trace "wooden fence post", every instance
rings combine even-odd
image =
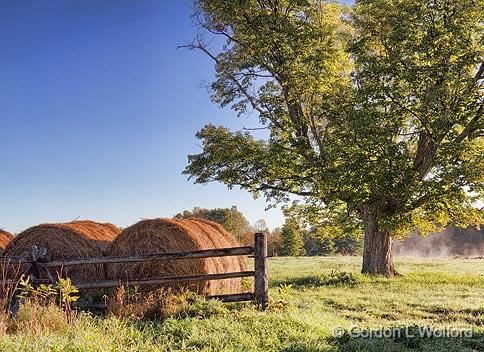
[[[268,286],[267,263],[267,239],[265,233],[256,233],[255,236],[254,261],[255,281],[255,302],[261,309],[265,310],[268,305]]]
[[[36,284],[36,279],[40,279],[40,272],[37,261],[39,258],[39,251],[37,247],[38,246],[33,246],[30,251],[29,254],[30,265],[29,272],[29,277],[32,281],[32,285],[35,286]]]

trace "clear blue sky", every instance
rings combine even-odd
[[[254,126],[252,121],[236,119],[230,110],[221,110],[210,102],[207,91],[199,87],[202,80],[211,80],[213,73],[212,63],[201,54],[176,48],[193,37],[194,30],[190,18],[188,2],[177,0],[164,1],[156,0],[40,0],[18,1],[0,0],[0,226],[15,233],[38,223],[68,221],[79,217],[116,223],[121,226],[130,225],[141,218],[168,217],[179,211],[197,206],[210,208],[238,205],[252,223],[263,217],[270,227],[279,226],[283,219],[279,210],[264,211],[264,200],[254,201],[248,193],[237,190],[228,190],[222,184],[194,185],[181,173],[187,163],[187,155],[200,150],[193,134],[208,122],[233,128]]]

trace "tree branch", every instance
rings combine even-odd
[[[260,102],[249,93],[233,74],[225,70],[222,72],[236,85],[239,90],[246,98],[249,102],[253,109],[263,116],[266,116],[271,113],[263,110],[260,106]],[[196,49],[201,51],[205,53],[209,57],[218,65],[220,64],[220,60],[206,48],[197,37],[197,42],[190,44],[177,47],[180,48],[186,48],[190,50]],[[276,126],[282,130],[284,130],[283,126],[279,123],[276,119],[270,118],[270,121]]]
[[[473,132],[477,129],[479,120],[482,118],[484,110],[484,105],[481,103],[479,108],[474,117],[464,129],[456,138],[456,143],[461,143],[463,142],[465,138],[469,138]]]

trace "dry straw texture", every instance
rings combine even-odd
[[[13,235],[10,233],[2,229],[0,229],[0,255],[2,254],[7,246],[13,238]]]
[[[211,221],[191,219],[152,219],[142,221],[124,230],[111,245],[107,252],[107,256],[119,256],[190,251],[219,248],[235,247],[239,246],[234,236],[227,232],[219,225]],[[173,260],[131,264],[112,264],[107,266],[107,276],[111,279],[127,280],[153,278],[168,276],[177,276],[231,272],[238,272],[242,270],[247,270],[247,259],[243,257],[216,257],[212,258]],[[194,284],[184,284],[179,286],[191,289],[205,295],[242,292],[241,278],[201,282]]]
[[[91,221],[83,220],[57,224],[43,224],[29,228],[18,235],[10,242],[5,251],[5,256],[17,256],[24,255],[30,251],[32,246],[43,247],[47,248],[47,257],[51,260],[58,261],[98,256],[102,256],[103,252],[121,231],[115,225],[104,223],[98,223]],[[56,272],[69,277],[75,282],[88,282],[98,280],[103,280],[105,277],[102,265],[85,265],[63,268],[53,268],[50,272],[55,276]]]

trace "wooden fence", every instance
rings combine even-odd
[[[8,257],[3,258],[14,264],[29,264],[26,274],[30,276],[34,285],[50,283],[55,284],[56,280],[49,269],[76,265],[77,266],[97,264],[132,263],[171,260],[180,260],[217,257],[249,255],[253,255],[254,261],[254,271],[230,272],[198,275],[176,276],[131,280],[108,280],[80,283],[74,283],[78,289],[88,289],[111,288],[133,285],[139,286],[148,285],[170,286],[181,283],[235,278],[254,277],[254,292],[210,296],[206,299],[216,299],[226,302],[252,301],[263,310],[267,308],[268,302],[267,248],[267,239],[265,233],[255,233],[254,247],[249,246],[228,248],[222,248],[184,252],[126,256],[97,257],[62,261],[46,261],[47,253],[45,249],[39,249],[34,247],[28,258]],[[39,279],[44,275],[49,279]]]

